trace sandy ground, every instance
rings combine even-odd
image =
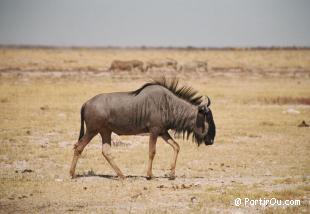
[[[107,52],[95,50],[38,50],[34,50],[2,49],[0,53],[0,66],[2,70],[0,74],[0,209],[0,213],[67,212],[132,213],[301,213],[309,213],[310,185],[310,136],[309,127],[297,127],[303,120],[310,125],[310,78],[309,51],[247,52],[173,52],[172,57],[180,61],[199,57],[210,61],[210,71],[203,73],[199,72],[185,73],[170,71],[142,73],[137,72],[111,73],[99,70],[98,66],[107,67],[113,58],[124,59],[135,58],[144,60],[169,56],[169,51],[155,51],[111,50]],[[155,178],[149,181],[145,179],[148,156],[148,136],[113,136],[114,144],[112,151],[117,163],[127,177],[125,180],[119,180],[101,154],[101,144],[99,136],[95,137],[83,152],[76,169],[79,178],[73,179],[69,178],[69,168],[73,153],[73,145],[77,140],[80,123],[79,111],[83,102],[101,92],[124,91],[136,89],[149,79],[163,74],[167,76],[177,76],[180,80],[180,84],[191,85],[203,95],[208,95],[212,100],[212,108],[217,129],[216,141],[214,145],[197,147],[193,142],[177,138],[181,148],[176,171],[177,178],[171,181],[164,175],[168,172],[173,153],[171,148],[161,140],[158,141],[153,171]],[[238,207],[233,204],[235,198],[293,200],[298,199],[302,203],[298,206],[246,206],[242,204]],[[108,59],[100,66],[91,60],[93,56]],[[68,61],[65,66],[57,60],[58,54]],[[46,68],[54,61],[55,70]],[[74,66],[65,67],[70,61],[81,69]],[[241,70],[230,68],[243,65]],[[85,69],[88,65],[97,69]],[[84,61],[79,61],[80,56],[85,57]],[[32,70],[26,65],[33,65]]]

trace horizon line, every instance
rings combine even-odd
[[[0,44],[0,48],[10,48],[15,49],[13,48],[30,49],[66,49],[133,49],[148,50],[155,49],[161,50],[159,49],[166,50],[309,50],[310,46],[300,46],[296,45],[288,46],[252,46],[224,46],[220,47],[216,46],[147,46],[143,45],[139,46],[115,46],[111,45],[103,46],[94,46],[72,45],[28,45],[6,44]]]

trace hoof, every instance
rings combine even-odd
[[[168,180],[175,180],[176,176],[175,178],[175,175],[170,175],[168,178]]]
[[[167,179],[170,180],[175,180],[176,177],[174,173],[167,173],[166,175],[165,173],[165,177],[169,178]]]
[[[150,180],[154,177],[150,176],[147,176],[146,179],[148,180]]]
[[[74,179],[76,177],[75,173],[70,171],[70,173],[69,173],[72,179]]]

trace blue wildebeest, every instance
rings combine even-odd
[[[175,79],[169,82],[164,78],[162,79],[147,83],[135,91],[100,94],[92,98],[82,105],[81,112],[81,126],[79,139],[74,148],[74,154],[70,171],[71,176],[74,177],[76,165],[79,157],[85,147],[95,135],[100,134],[102,138],[102,153],[103,155],[119,177],[124,178],[123,174],[114,161],[110,151],[111,143],[111,133],[113,132],[119,135],[134,135],[144,133],[149,133],[149,158],[147,174],[147,178],[152,178],[152,164],[156,149],[156,142],[158,137],[162,137],[174,150],[174,157],[171,167],[170,178],[175,179],[175,168],[180,147],[175,140],[169,135],[168,130],[172,129],[179,133],[186,134],[188,140],[190,133],[195,142],[199,145],[204,142],[207,145],[213,145],[216,132],[216,129],[211,110],[209,97],[207,103],[202,103],[202,96],[197,96],[197,92],[189,87],[178,87],[178,81]],[[86,131],[84,134],[84,120],[86,125]]]

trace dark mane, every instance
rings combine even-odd
[[[170,91],[175,95],[180,98],[196,106],[201,104],[202,100],[202,96],[197,96],[197,93],[199,93],[192,88],[187,86],[178,87],[178,83],[179,83],[178,79],[174,78],[171,82],[167,81],[165,77],[164,77],[158,80],[154,80],[151,82],[144,84],[143,86],[136,90],[131,92],[131,94],[137,95],[145,88],[149,86],[155,85],[159,85],[164,87]]]

